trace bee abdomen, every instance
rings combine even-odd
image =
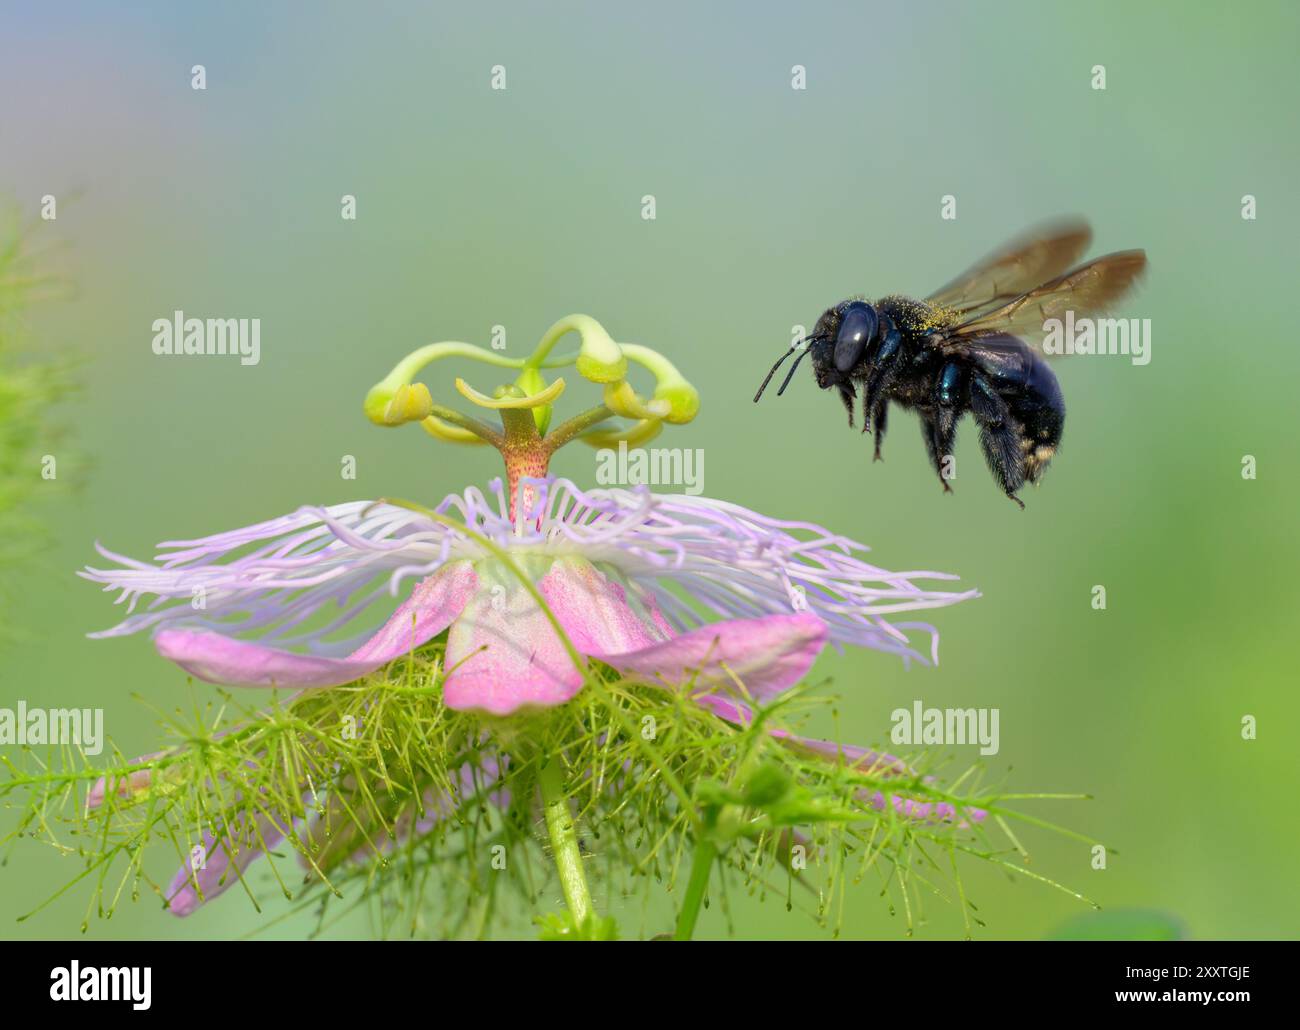
[[[1061,440],[1065,415],[1064,400],[1056,377],[1044,360],[1031,352],[1031,364],[1023,385],[1014,397],[1008,398],[1012,411],[1022,426],[1021,446],[1024,454],[1025,476],[1031,482],[1037,482],[1055,454]]]

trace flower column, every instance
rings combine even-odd
[[[691,421],[699,411],[699,394],[669,360],[647,346],[616,343],[592,317],[575,313],[554,323],[528,357],[515,360],[465,342],[437,342],[414,351],[368,392],[363,408],[369,420],[381,426],[395,426],[416,421],[435,439],[462,444],[490,444],[500,452],[506,465],[512,517],[533,507],[534,496],[518,497],[521,479],[545,477],[551,456],[563,445],[579,439],[595,447],[640,446],[657,436],[664,423],[683,424]],[[512,382],[497,386],[489,397],[457,377],[455,388],[477,407],[498,412],[501,428],[435,403],[427,386],[412,380],[428,364],[449,357],[466,358],[519,373]],[[566,388],[563,377],[548,383],[543,370],[573,366],[581,377],[602,387],[602,401],[550,429],[554,403]],[[628,381],[629,362],[650,371],[656,384],[650,398],[643,398]],[[552,357],[556,343],[569,332],[576,332],[581,340],[578,352]],[[606,424],[617,418],[628,420],[622,428]]]

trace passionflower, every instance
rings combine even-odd
[[[699,395],[666,358],[646,347],[616,343],[594,319],[574,315],[553,325],[528,359],[512,359],[462,343],[437,343],[414,352],[368,393],[363,409],[373,422],[390,427],[414,421],[440,441],[494,446],[505,460],[506,478],[448,495],[433,508],[384,499],[304,508],[276,519],[198,539],[166,541],[151,562],[99,550],[112,564],[82,571],[127,606],[126,618],[97,638],[150,632],[158,652],[201,680],[235,686],[279,688],[305,698],[360,688],[417,657],[425,661],[427,679],[462,754],[448,758],[443,772],[402,782],[403,807],[376,812],[387,845],[366,832],[336,843],[334,820],[353,815],[348,796],[373,797],[362,765],[345,770],[317,745],[300,759],[303,775],[269,786],[242,773],[279,761],[269,745],[202,782],[222,781],[241,813],[206,831],[197,848],[206,861],[185,865],[166,892],[172,912],[185,915],[238,880],[251,859],[289,837],[307,856],[389,848],[475,805],[542,810],[571,914],[567,932],[595,934],[570,802],[575,785],[589,784],[594,800],[660,779],[674,792],[672,822],[701,838],[685,907],[698,906],[711,863],[730,840],[753,835],[789,846],[799,820],[841,822],[875,811],[896,820],[965,826],[985,813],[926,793],[929,782],[896,757],[810,738],[774,725],[770,717],[826,646],[870,648],[921,665],[937,662],[937,633],[929,624],[894,618],[976,596],[931,585],[955,578],[933,571],[890,572],[866,560],[866,547],[812,523],[772,518],[725,501],[631,489],[588,489],[548,474],[550,457],[567,442],[638,446],[697,414]],[[629,733],[627,700],[643,688],[674,698],[682,731],[721,749],[743,740],[737,776],[690,796],[683,777],[728,770],[696,755],[638,774],[647,752]],[[461,395],[500,416],[500,428],[437,404],[416,376],[430,361],[467,357],[519,373],[489,396],[457,378]],[[177,790],[157,754],[91,789],[92,809],[155,789]],[[553,404],[566,387],[545,370],[569,366],[602,389],[601,403],[551,428]],[[580,714],[571,740],[538,718],[553,709],[581,713],[583,689],[617,700],[603,724]],[[840,771],[832,800],[793,784],[801,762]],[[649,371],[656,384],[644,397],[628,381],[630,365]],[[581,338],[577,353],[552,358],[555,342],[572,330]],[[383,728],[378,703],[370,696],[356,711]],[[392,596],[402,600],[386,619],[373,612]]]
[[[132,608],[148,596],[154,603],[95,636],[109,637],[151,629],[159,652],[202,680],[244,686],[319,688],[351,683],[447,631],[445,701],[449,708],[506,716],[527,707],[564,704],[584,683],[536,594],[583,656],[672,685],[723,686],[737,679],[757,698],[769,697],[801,678],[824,643],[865,646],[924,663],[936,659],[937,637],[931,626],[887,622],[886,615],[951,604],[974,595],[921,588],[914,580],[950,578],[934,572],[891,573],[861,560],[859,546],[813,525],[770,519],[737,506],[700,497],[654,495],[645,489],[583,491],[567,479],[524,479],[517,486],[536,500],[512,518],[500,479],[489,486],[494,503],[474,488],[447,497],[432,511],[445,522],[399,506],[361,502],[301,510],[284,518],[198,540],[165,542],[154,565],[100,551],[120,567],[87,569],[82,575],[115,591]],[[360,641],[331,639],[363,618],[365,610],[410,579],[416,585],[392,615]],[[904,631],[922,631],[930,638],[922,652]],[[336,612],[324,625],[308,631],[302,625]]]

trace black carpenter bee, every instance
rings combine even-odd
[[[1088,224],[1076,220],[1048,225],[999,250],[923,301],[889,295],[873,303],[854,297],[824,311],[810,334],[790,348],[770,370],[753,399],[757,402],[779,366],[793,353],[800,352],[777,393],[784,393],[804,355],[810,353],[818,387],[837,389],[853,427],[857,384],[862,386],[863,433],[874,428],[875,460],[880,460],[890,401],[919,412],[925,445],[945,491],[950,492],[946,463],[953,450],[957,423],[968,410],[979,427],[981,445],[993,475],[1007,495],[1023,509],[1024,504],[1016,495],[1026,481],[1037,483],[1060,443],[1066,410],[1057,378],[1045,362],[1041,342],[1047,321],[1073,311],[1075,319],[1100,314],[1123,298],[1147,265],[1144,250],[1118,251],[1071,269],[1092,240]]]

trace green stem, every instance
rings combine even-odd
[[[697,841],[686,891],[676,924],[674,940],[690,940],[707,890],[713,866],[720,852],[714,839],[701,838],[697,828]],[[753,744],[755,733],[763,732],[761,719],[751,724],[749,745],[730,781],[733,786],[746,783],[755,770],[761,755],[761,750]],[[745,818],[744,808],[736,805],[724,805],[718,815],[715,832],[720,833],[723,840],[729,840],[738,833]]]
[[[600,405],[583,412],[569,419],[553,429],[543,440],[548,454],[552,454],[587,430],[613,417],[614,413],[606,406]]]
[[[503,408],[498,411],[504,431],[503,438],[504,445],[524,449],[539,450],[541,441],[532,410],[524,408]]]
[[[557,868],[566,900],[576,926],[581,929],[592,915],[592,905],[586,878],[582,868],[582,860],[575,825],[564,790],[559,761],[551,760],[540,768],[539,778],[545,813],[545,818]]]
[[[717,846],[711,841],[702,840],[698,842],[693,856],[689,879],[682,906],[679,912],[673,940],[691,940],[703,900],[707,890],[713,865],[717,855]]]
[[[444,421],[473,433],[488,443],[500,449],[504,441],[504,436],[488,424],[480,420],[443,406],[434,404],[429,413]]]
[[[545,368],[555,368],[571,366],[575,364],[579,356],[578,352],[574,352],[556,357],[548,357],[543,360],[533,362],[534,367]]]
[[[404,383],[410,383],[421,370],[433,361],[448,357],[468,358],[499,367],[517,369],[523,367],[523,360],[509,357],[471,344],[458,341],[446,341],[420,347],[401,360],[383,381],[394,386]]]
[[[532,353],[522,361],[523,367],[555,367],[548,359],[551,351],[560,338],[572,331],[578,333],[583,340],[592,335],[606,336],[604,330],[596,320],[587,315],[575,314],[561,319],[552,325],[545,333]]]

